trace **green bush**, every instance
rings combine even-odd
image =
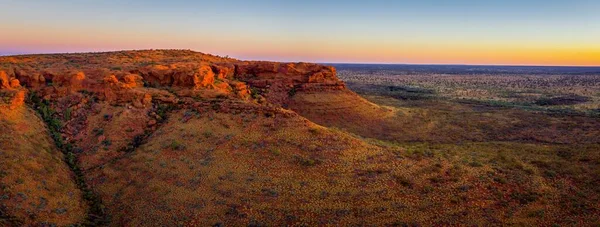
[[[67,120],[71,119],[71,114],[72,110],[71,108],[67,108],[66,112],[65,110],[65,114],[64,116],[65,120]]]
[[[106,139],[102,141],[101,144],[105,146],[106,147],[110,146],[112,143],[109,139]]]
[[[185,150],[185,145],[184,145],[179,142],[175,140],[173,140],[169,146],[172,150],[176,151]]]
[[[92,132],[93,132],[95,136],[100,136],[104,134],[104,129],[102,128],[94,128]]]
[[[297,91],[296,87],[292,87],[288,92],[289,97],[291,97],[296,96],[294,95],[298,92]]]

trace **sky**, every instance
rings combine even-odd
[[[243,1],[235,0],[172,0],[168,1],[144,0],[0,0],[0,55],[35,53],[89,52],[140,49],[187,49],[242,59],[339,63],[463,64],[524,65],[587,65],[600,66],[600,1],[596,0],[411,0],[330,1],[324,0],[286,1],[264,0]]]

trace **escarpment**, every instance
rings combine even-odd
[[[0,119],[19,119],[33,122],[36,129],[46,128],[52,140],[44,138],[44,145],[51,154],[37,154],[38,150],[28,148],[35,165],[50,166],[61,174],[57,182],[66,185],[57,197],[38,192],[35,197],[25,193],[28,198],[46,201],[45,208],[24,207],[23,203],[38,204],[19,197],[20,191],[5,191],[0,199],[9,196],[9,202],[2,201],[1,214],[12,220],[9,224],[52,225],[107,223],[114,225],[176,225],[183,222],[174,217],[187,217],[183,223],[210,225],[230,208],[228,204],[247,196],[259,198],[264,192],[254,192],[239,182],[232,184],[239,192],[225,197],[215,185],[222,180],[214,174],[230,174],[241,178],[253,172],[257,177],[266,179],[279,169],[286,168],[290,163],[312,166],[320,163],[339,162],[339,154],[361,153],[375,150],[362,142],[324,129],[310,121],[319,121],[323,116],[312,115],[311,107],[302,103],[304,95],[345,96],[350,103],[356,97],[336,76],[335,68],[311,63],[284,63],[257,61],[245,61],[180,50],[158,50],[79,54],[39,55],[0,57],[0,95],[2,99]],[[254,154],[265,149],[280,156],[281,161],[269,162]],[[34,179],[24,179],[27,185],[43,184],[43,173],[25,173]],[[323,100],[319,108],[334,110],[329,117],[338,115],[347,109],[325,106],[328,100]],[[227,202],[218,202],[209,209],[202,209],[208,202],[206,196]],[[18,150],[3,139],[2,148],[15,155]],[[275,207],[272,201],[255,200],[255,206]],[[248,220],[241,218],[229,218],[229,224],[247,224]],[[174,190],[195,196],[181,197],[165,195]],[[18,122],[2,130],[20,130],[24,125]],[[320,171],[292,172],[300,178],[300,173],[318,176]],[[256,188],[267,187],[267,183],[262,181],[251,184]],[[282,185],[286,185],[287,176],[275,177]],[[270,220],[262,214],[253,213],[256,218]],[[11,180],[16,180],[16,175],[7,168]],[[302,195],[307,198],[316,196],[310,191]],[[29,213],[45,212],[40,215],[24,217]],[[185,160],[183,164],[171,165],[175,160]],[[34,120],[36,110],[43,121]],[[271,167],[257,169],[259,163]],[[199,185],[200,180],[213,183]],[[280,194],[291,199],[294,195]],[[310,211],[298,210],[299,215]],[[30,141],[22,141],[31,144],[40,144]],[[9,186],[13,182],[1,182]],[[63,154],[54,152],[62,149]],[[320,144],[327,144],[327,150]],[[67,203],[66,198],[74,199]],[[230,169],[227,173],[222,168]]]
[[[303,209],[283,211],[276,201],[259,199],[266,193],[289,200],[299,196],[266,190],[272,179],[277,184],[292,187],[287,179],[291,174],[296,178],[307,176],[320,177],[319,169],[299,170],[311,166],[340,161],[340,155],[369,152],[377,150],[353,138],[322,128],[289,108],[301,94],[351,94],[336,76],[335,68],[311,63],[282,63],[258,61],[245,61],[180,50],[157,50],[80,54],[40,55],[0,57],[0,95],[2,99],[0,119],[17,119],[36,123],[31,128],[48,130],[43,145],[50,153],[27,148],[32,162],[59,172],[61,189],[50,189],[61,194],[25,193],[26,199],[21,198],[21,188],[12,188],[0,197],[2,217],[18,225],[57,225],[107,223],[114,226],[131,225],[212,225],[222,220],[231,225],[249,224],[248,215],[273,225],[284,223],[270,219],[265,214],[248,211],[246,217],[220,217],[245,198],[249,198],[247,206],[254,210],[270,207],[279,215],[294,213],[302,215],[312,211]],[[18,155],[18,149],[10,144],[4,135],[21,135],[3,131],[0,140],[3,154]],[[19,178],[13,170],[17,163],[4,163],[2,171],[8,171],[9,181],[0,183],[10,185]],[[24,179],[26,185],[44,184],[43,172],[25,173],[34,177]],[[297,170],[286,175],[274,176],[278,169],[288,169],[291,163]],[[316,197],[316,189],[303,192],[303,198]],[[24,124],[12,124],[3,130],[21,130]],[[235,180],[250,176],[263,180],[243,182]],[[43,121],[32,119],[36,111]],[[264,159],[276,154],[279,160]],[[228,187],[220,184],[225,181],[230,182]],[[37,211],[40,215],[26,216]],[[23,140],[32,145],[40,143]],[[349,168],[347,163],[339,166]]]
[[[22,88],[19,80],[13,77],[9,77],[9,75],[4,71],[0,71],[0,91],[4,100],[4,104],[7,105],[5,108],[14,109],[21,107],[24,103],[26,93],[26,89]]]
[[[108,58],[109,53],[88,54],[95,62],[77,63],[81,60],[79,55],[61,55],[44,58],[44,55],[36,56],[21,56],[23,63],[17,64],[6,63],[0,69],[2,73],[0,78],[3,90],[21,85],[27,89],[38,93],[46,99],[63,97],[76,92],[97,92],[102,100],[118,103],[137,103],[141,96],[146,96],[146,105],[149,99],[147,96],[156,96],[165,97],[156,89],[167,88],[180,96],[188,97],[199,96],[207,97],[228,96],[246,99],[253,94],[263,96],[271,103],[284,106],[296,92],[313,92],[339,90],[345,90],[345,85],[335,76],[335,68],[311,63],[287,63],[252,61],[242,61],[226,58],[221,58],[194,52],[186,52],[186,59],[179,56],[165,56],[165,52],[141,51],[135,53],[137,58],[131,57],[125,52],[117,52]],[[37,57],[44,61],[44,67],[28,65],[28,59]]]
[[[173,105],[189,103],[188,99],[210,103],[222,99],[228,99],[293,110],[308,119],[323,125],[344,128],[365,136],[370,136],[362,125],[366,122],[381,123],[391,113],[363,99],[346,88],[345,84],[337,78],[335,67],[309,63],[286,63],[259,61],[243,61],[183,50],[157,50],[155,51],[128,51],[103,53],[19,56],[11,57],[1,57],[0,78],[2,90],[11,98],[13,107],[22,105],[27,94],[36,96],[56,104],[55,108],[61,113],[69,110],[72,116],[90,116],[89,112],[98,113],[103,112],[106,108],[98,108],[94,100],[107,103],[116,108],[124,107],[127,112],[140,112],[142,116],[147,116],[146,111],[155,112],[160,105]],[[69,121],[64,130],[82,129],[89,118],[81,117]],[[142,121],[159,122],[161,117],[143,117]],[[148,128],[140,127],[135,134],[142,132]],[[81,133],[77,130],[70,134]]]
[[[304,110],[313,108],[309,106],[296,105],[297,94],[352,94],[336,76],[335,68],[311,63],[285,63],[258,61],[242,61],[189,51],[175,50],[159,50],[155,51],[130,51],[103,53],[17,56],[0,58],[0,82],[2,90],[13,108],[24,104],[26,96],[39,98],[47,103],[65,123],[61,131],[66,141],[85,149],[96,149],[104,147],[110,142],[110,146],[126,149],[132,145],[131,140],[135,138],[141,139],[166,117],[160,115],[167,109],[178,108],[196,108],[200,105],[224,111],[235,109],[233,104],[221,105],[221,103],[243,102],[256,104],[266,111],[273,112],[278,108]],[[91,125],[104,124],[104,117],[116,120],[114,125],[108,123],[106,127],[115,129],[127,126],[128,130],[103,136]],[[99,158],[106,161],[119,155],[100,149],[101,155],[93,155],[94,159]],[[91,168],[97,164],[86,165],[86,153],[80,155],[82,165]],[[328,109],[337,110],[333,105]],[[331,113],[332,117],[340,113]],[[89,137],[98,134],[97,138]],[[89,160],[94,163],[99,160]]]
[[[296,64],[292,63],[260,62],[244,62],[236,66],[236,77],[243,81],[245,81],[253,87],[262,91],[265,91],[267,99],[278,104],[287,104],[289,100],[296,92],[326,92],[334,90],[345,90],[345,85],[336,76],[335,68],[321,65],[306,63],[300,63]]]

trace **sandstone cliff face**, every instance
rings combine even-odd
[[[21,86],[20,81],[17,79],[13,77],[9,77],[9,75],[4,71],[0,71],[0,89],[8,90],[19,89]]]
[[[4,71],[0,71],[0,90],[3,94],[2,95],[6,100],[8,104],[8,109],[15,109],[22,106],[24,104],[26,93],[26,89],[22,88],[19,80],[13,77],[9,77],[9,75]]]
[[[251,87],[263,90],[267,99],[274,104],[286,105],[290,96],[297,92],[325,92],[335,90],[345,90],[345,85],[336,76],[335,68],[316,64],[306,63],[289,63],[267,62],[242,62],[236,65],[236,70],[235,74],[237,79],[247,82]]]
[[[154,97],[159,96],[163,99],[175,102],[174,98],[151,88],[168,88],[179,96],[196,97],[202,97],[231,96],[243,99],[248,99],[254,90],[271,103],[285,106],[291,96],[297,92],[320,92],[345,90],[345,85],[336,76],[335,68],[311,63],[286,63],[255,61],[241,61],[230,59],[208,58],[200,53],[201,58],[196,61],[181,59],[165,59],[151,63],[125,64],[113,67],[108,66],[93,68],[83,65],[79,67],[66,67],[59,64],[60,60],[53,59],[54,64],[49,64],[48,68],[36,69],[28,65],[22,66],[12,65],[3,69],[0,74],[0,83],[1,89],[16,89],[23,85],[26,89],[40,93],[45,98],[53,98],[63,97],[76,92],[92,92],[100,94],[102,99],[112,103],[127,103],[139,108],[147,107]],[[114,59],[100,59],[100,65],[113,63]],[[75,62],[69,56],[65,56],[66,62]]]
[[[267,115],[282,114],[286,115],[294,112],[279,111],[280,107],[303,110],[307,106],[298,105],[295,94],[304,94],[343,93],[350,92],[336,76],[335,68],[311,63],[284,63],[260,61],[243,61],[227,58],[222,58],[194,52],[176,51],[135,51],[109,53],[0,57],[0,89],[11,109],[23,106],[29,93],[49,101],[59,117],[65,121],[61,132],[66,142],[73,143],[85,150],[93,150],[107,146],[102,144],[111,141],[112,147],[125,147],[129,141],[147,131],[152,131],[163,118],[158,114],[164,106],[177,106],[203,112],[211,109],[226,113],[241,112],[263,113]],[[101,161],[116,157],[119,153],[105,152],[97,155],[80,155],[84,168],[95,166]],[[94,132],[96,125],[105,125],[107,116],[114,125],[106,125],[113,133],[96,137],[89,137],[100,132]],[[240,108],[240,103],[258,104],[260,108],[250,109]],[[230,101],[220,105],[224,100]]]
[[[275,84],[281,84],[289,86],[297,86],[301,89],[321,88],[339,90],[345,87],[343,83],[336,76],[336,72],[334,67],[308,63],[289,63],[267,62],[242,62],[236,65],[236,77],[260,88],[265,88]]]

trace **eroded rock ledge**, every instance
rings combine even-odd
[[[345,89],[345,85],[336,76],[335,68],[311,63],[283,63],[259,61],[242,61],[194,52],[186,52],[183,58],[173,51],[164,50],[162,51],[143,51],[88,54],[45,55],[5,57],[0,58],[0,89],[12,93],[14,105],[21,105],[26,92],[35,92],[47,99],[59,98],[77,92],[90,92],[98,95],[101,100],[116,104],[128,103],[137,108],[147,107],[155,99],[165,102],[177,102],[178,97],[211,98],[225,96],[247,99],[255,93],[265,98],[268,102],[283,106],[289,96],[299,91],[309,92]],[[32,62],[34,58],[41,62]]]

